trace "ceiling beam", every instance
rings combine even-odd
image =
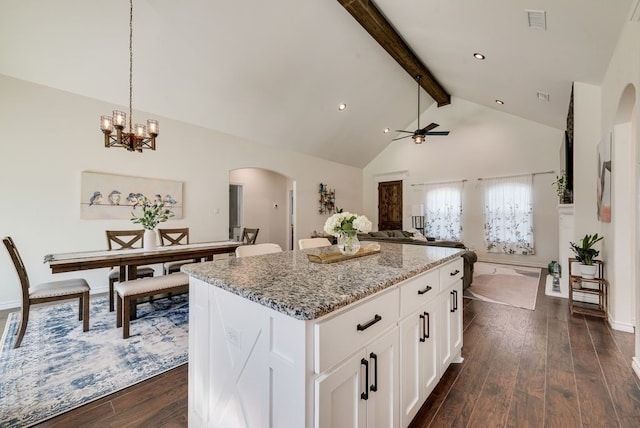
[[[415,79],[418,75],[422,76],[419,84],[436,102],[439,107],[450,104],[451,96],[442,86],[391,25],[372,1],[366,0],[337,0],[383,48],[395,59],[397,63]]]

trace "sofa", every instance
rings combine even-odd
[[[358,239],[361,241],[372,241],[407,244],[418,245],[447,247],[454,248],[466,249],[462,256],[464,264],[463,289],[469,287],[473,280],[474,263],[477,262],[477,256],[475,252],[467,249],[463,243],[459,241],[436,240],[432,238],[425,238],[418,232],[399,230],[387,230],[385,231],[378,231],[366,233],[358,233]]]

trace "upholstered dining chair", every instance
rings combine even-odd
[[[318,237],[320,238],[307,238],[299,239],[298,244],[300,250],[306,249],[313,248],[323,247],[332,245],[330,241],[326,238]]]
[[[18,336],[13,348],[16,348],[20,346],[26,331],[29,317],[29,313],[31,305],[55,301],[67,300],[79,298],[79,320],[83,321],[83,331],[89,331],[89,297],[90,288],[86,280],[79,278],[74,278],[38,284],[32,287],[29,280],[25,266],[17,249],[11,237],[4,237],[3,242],[9,253],[18,275],[21,284],[22,292],[21,317],[19,328],[17,332]]]
[[[189,228],[167,228],[163,229],[159,228],[158,230],[161,246],[168,246],[189,244]],[[163,264],[164,274],[169,274],[179,272],[182,265],[197,262],[197,260],[181,260],[168,262]]]
[[[241,241],[248,245],[252,245],[256,243],[257,235],[258,237],[259,228],[244,228],[243,231]]]
[[[144,240],[144,229],[138,230],[107,230],[106,234],[109,250],[120,249],[125,249],[142,248]],[[114,283],[119,281],[119,268],[115,268],[110,271],[108,276],[109,286],[109,311],[114,312]],[[141,266],[137,268],[137,278],[149,277],[153,277],[155,272],[153,268],[146,266]]]
[[[282,248],[277,244],[273,243],[261,243],[263,244],[246,245],[240,246],[236,248],[235,253],[237,258],[266,254],[282,252]]]

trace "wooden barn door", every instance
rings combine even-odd
[[[402,180],[397,181],[381,182],[378,185],[378,217],[379,221],[378,226],[378,230],[402,230]]]

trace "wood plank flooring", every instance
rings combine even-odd
[[[544,284],[541,279],[535,311],[464,299],[464,363],[451,365],[430,397],[412,423],[411,428],[448,427],[640,427],[640,392],[639,381],[630,367],[634,351],[634,335],[611,330],[603,320],[585,316],[570,316],[566,299],[544,296]],[[154,378],[59,416],[38,426],[46,427],[187,427],[187,364]],[[0,327],[4,328],[6,314],[0,313]]]

